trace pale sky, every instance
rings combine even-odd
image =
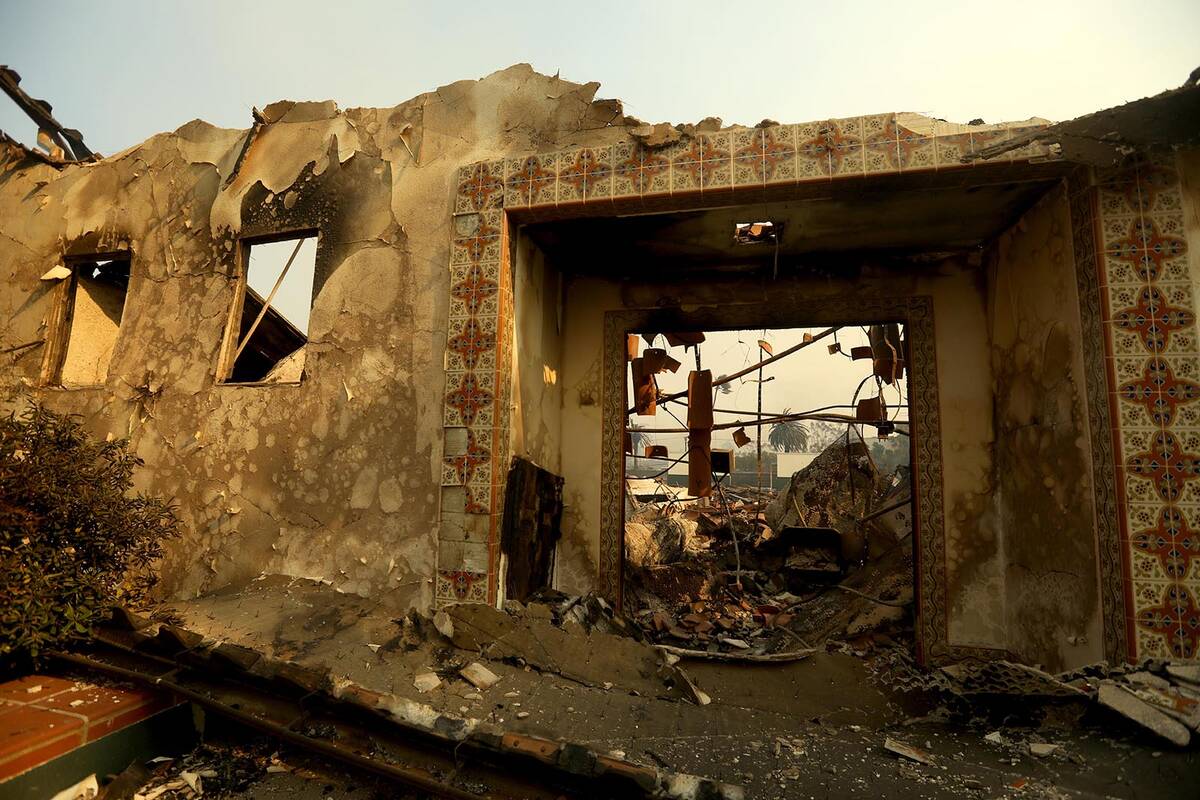
[[[289,268],[270,304],[301,332],[307,334],[312,300],[317,240],[315,236],[304,239],[297,252],[297,239],[253,245],[250,250],[247,278],[248,283],[264,300],[269,296],[285,266]]]
[[[826,337],[764,368],[763,407],[764,412],[807,411],[833,404],[850,404],[856,388],[872,371],[871,360],[852,360],[846,356],[852,347],[867,345],[868,340],[863,328],[851,326],[838,331],[837,340],[844,354],[830,354],[827,346],[836,340]],[[757,341],[764,337],[777,354],[801,342],[805,333],[819,335],[825,328],[768,329],[765,338],[762,330],[708,332],[701,348],[701,367],[712,371],[714,378],[735,373],[759,360]],[[757,408],[757,372],[730,383],[731,393],[717,395],[715,408],[754,413]],[[663,394],[687,390],[688,372],[696,367],[693,351],[682,347],[671,348],[659,337],[654,346],[663,347],[682,365],[678,372],[658,374],[657,381]],[[633,415],[629,419],[644,429],[679,428],[686,422],[686,406],[679,404],[659,405],[655,416]],[[900,395],[895,387],[885,387],[884,397],[894,419],[907,420],[907,397]],[[651,443],[667,445],[671,458],[678,458],[684,451],[685,434],[649,434]],[[714,413],[715,424],[753,421],[755,414],[718,413]],[[713,432],[713,447],[734,448],[731,429]],[[738,451],[738,458],[753,460],[756,446],[752,443]],[[862,390],[860,399],[878,394],[871,380]],[[832,414],[854,414],[851,409],[831,409]],[[745,432],[755,440],[758,434],[751,426]],[[674,472],[686,472],[686,465],[680,465]],[[632,398],[632,389],[627,384],[627,395]],[[764,450],[768,448],[764,428]]]
[[[62,124],[79,129],[92,149],[109,154],[198,117],[224,127],[248,127],[251,108],[279,100],[337,100],[341,106],[389,106],[458,79],[476,78],[520,61],[577,82],[601,81],[599,96],[622,98],[628,113],[650,121],[685,122],[715,114],[729,123],[754,124],[765,118],[788,122],[889,111],[916,111],[951,120],[1064,119],[1178,86],[1200,62],[1200,2],[1193,0],[918,2],[651,2],[396,2],[226,0],[191,2],[111,0],[104,2],[0,0],[0,61],[19,71],[29,94],[49,101]],[[7,99],[0,96],[0,129],[31,142],[34,128]]]

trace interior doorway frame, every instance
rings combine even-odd
[[[623,592],[624,472],[624,434],[626,418],[626,335],[651,330],[695,330],[824,327],[896,323],[906,326],[910,359],[908,381],[913,483],[916,618],[915,622],[917,654],[922,661],[968,656],[995,658],[995,651],[979,648],[950,647],[948,639],[945,535],[940,423],[933,304],[931,296],[872,297],[858,294],[781,302],[737,304],[686,311],[676,308],[611,310],[605,314],[603,341],[601,474],[598,590],[620,607]]]
[[[449,322],[446,345],[441,496],[434,581],[434,603],[495,602],[500,520],[508,461],[513,339],[512,244],[518,227],[525,223],[625,213],[663,213],[784,199],[817,199],[870,187],[877,190],[927,189],[1016,180],[1066,179],[1083,335],[1105,656],[1114,663],[1132,656],[1135,650],[1126,511],[1122,505],[1125,476],[1119,474],[1121,436],[1111,361],[1113,344],[1103,285],[1111,277],[1104,251],[1097,179],[1089,168],[1056,160],[1048,147],[1033,142],[993,160],[971,159],[982,148],[1041,126],[953,126],[921,137],[903,126],[899,115],[883,115],[697,134],[673,146],[652,151],[629,139],[550,152],[510,154],[460,165],[449,186]],[[921,611],[921,654],[930,659],[961,655],[995,658],[1005,651],[948,645],[947,625],[946,547],[940,482],[922,475],[923,547],[918,600]],[[872,302],[884,309],[900,309],[912,330],[932,322],[928,297],[872,301],[856,296],[842,303],[860,320]],[[824,298],[805,314],[806,302],[791,305],[814,325],[838,315],[838,308]],[[941,472],[940,441],[922,435],[922,461]],[[912,366],[935,370],[932,336],[925,336]],[[936,381],[928,380],[911,395],[914,411],[936,394]],[[615,581],[610,541],[600,560],[608,560],[607,583]],[[622,427],[609,418],[602,435],[609,441]],[[636,324],[614,318],[605,324],[624,330]]]

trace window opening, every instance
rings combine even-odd
[[[303,374],[314,283],[317,235],[303,235],[282,240],[244,244],[245,263],[242,301],[227,383],[298,383]]]
[[[119,335],[130,278],[130,260],[129,256],[107,257],[71,258],[65,266],[51,271],[47,275],[67,281],[62,301],[65,305],[58,331],[59,343],[48,350],[52,362],[49,383],[66,387],[102,386],[106,381],[112,357]]]

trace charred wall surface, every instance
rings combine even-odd
[[[56,286],[39,278],[69,255],[128,251],[133,263],[125,312],[104,386],[68,389],[42,385],[42,346],[7,352],[0,363],[5,405],[15,409],[30,396],[54,409],[80,414],[96,436],[128,437],[147,467],[138,475],[142,487],[175,500],[187,529],[162,563],[162,592],[187,597],[268,572],[322,579],[343,590],[387,598],[399,606],[431,604],[437,542],[449,246],[447,215],[458,165],[508,152],[544,149],[613,137],[606,124],[621,121],[618,104],[592,101],[597,84],[580,85],[537,74],[522,64],[478,81],[459,82],[391,108],[339,110],[332,102],[280,102],[267,107],[250,130],[227,130],[196,121],[100,161],[56,168],[11,146],[0,155],[0,349],[41,340]],[[239,239],[304,230],[319,234],[304,380],[298,385],[225,385],[216,380],[238,276]]]
[[[1094,495],[1083,356],[1066,187],[1058,187],[1042,200],[996,241],[989,265],[989,326],[995,407],[995,490],[990,499],[999,526],[1004,530],[1004,558],[1007,625],[1010,649],[1024,659],[1058,671],[1103,658],[1096,550]]]
[[[559,582],[567,592],[594,589],[601,534],[601,489],[596,470],[603,426],[603,316],[609,311],[656,308],[718,327],[744,323],[747,327],[819,325],[876,321],[865,317],[876,298],[930,297],[936,332],[938,402],[940,406],[942,460],[939,469],[944,481],[946,561],[945,590],[950,603],[947,615],[950,642],[955,645],[999,649],[1005,648],[1003,573],[999,535],[984,504],[971,504],[971,498],[988,495],[992,479],[992,402],[983,280],[980,271],[958,256],[915,268],[845,259],[834,267],[781,275],[779,279],[690,274],[686,281],[610,280],[595,276],[569,278],[564,306],[562,426],[564,495],[563,539],[560,543]],[[741,309],[757,309],[763,316],[749,320]]]

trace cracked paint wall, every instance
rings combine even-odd
[[[171,544],[161,569],[163,594],[185,598],[268,573],[317,578],[345,591],[383,598],[397,607],[431,605],[437,548],[449,247],[447,220],[456,168],[473,160],[615,137],[605,126],[620,119],[618,103],[592,100],[598,84],[575,85],[518,65],[478,81],[462,81],[389,108],[339,110],[333,102],[278,102],[263,109],[262,121],[249,130],[227,130],[197,120],[97,162],[54,168],[11,147],[0,153],[0,270],[0,349],[40,339],[53,287],[38,278],[68,255],[129,250],[132,272],[124,318],[103,388],[63,389],[37,385],[42,351],[36,346],[5,355],[0,370],[5,406],[16,408],[30,395],[55,410],[79,413],[96,436],[127,436],[147,466],[137,474],[138,486],[175,500],[187,533]],[[303,384],[238,386],[216,383],[217,365],[236,284],[238,238],[312,228],[319,230],[314,296]]]
[[[1003,563],[1009,648],[1024,660],[1058,671],[1103,659],[1092,460],[1070,216],[1065,187],[1061,185],[1039,201],[996,241],[989,268],[988,317],[995,398],[995,484],[987,504],[998,528],[1004,531]]]
[[[560,273],[549,264],[541,251],[526,237],[519,237],[512,262],[514,274],[515,350],[513,373],[513,414],[511,428],[513,454],[523,456],[555,474],[560,474],[562,445],[561,428],[563,354],[562,347],[562,290]]]

